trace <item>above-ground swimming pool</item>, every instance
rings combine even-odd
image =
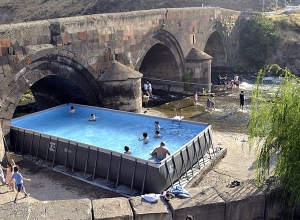
[[[149,192],[160,192],[166,189],[200,159],[211,147],[210,124],[182,121],[178,121],[167,118],[155,117],[132,113],[74,104],[60,106],[11,120],[11,142],[16,151],[26,154],[30,154],[53,162],[53,165],[58,163],[76,169],[80,169],[98,176],[129,185],[134,188]],[[154,160],[149,154],[163,140],[172,155],[161,161]],[[155,138],[155,120],[160,122],[162,138]],[[138,140],[144,132],[148,133],[150,141],[146,144]],[[124,145],[131,147],[132,155],[124,154]],[[96,121],[88,121],[92,113],[96,115]],[[74,114],[69,112],[71,105],[77,109]]]

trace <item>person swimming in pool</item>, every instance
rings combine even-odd
[[[161,138],[162,136],[159,130],[157,130],[156,129],[154,138]]]
[[[95,114],[92,113],[89,119],[87,120],[92,121],[96,121],[97,116],[96,118]]]
[[[138,139],[139,141],[143,141],[145,145],[146,144],[149,142],[148,134],[145,132],[144,132],[142,137],[139,137]]]
[[[165,142],[161,142],[160,144],[161,145],[157,147],[152,151],[154,152],[150,153],[151,156],[156,158],[157,160],[161,160],[165,159],[167,155],[170,155],[170,153],[167,147],[166,148],[166,144]]]
[[[157,130],[158,130],[162,129],[160,125],[159,126],[159,121],[155,121],[154,124],[154,125],[156,129]]]
[[[68,111],[72,114],[75,113],[76,109],[74,106],[71,106],[70,111]]]
[[[127,146],[124,147],[125,152],[123,153],[127,154],[131,154],[131,151],[129,147]]]

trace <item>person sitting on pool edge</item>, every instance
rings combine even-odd
[[[123,153],[127,154],[131,154],[131,151],[129,147],[127,146],[124,147],[125,152]]]
[[[139,137],[138,141],[139,139],[139,141],[143,141],[145,144],[149,142],[148,134],[145,132],[143,133],[143,137]]]
[[[71,114],[75,113],[76,110],[74,106],[71,106],[70,111],[69,111]]]
[[[162,136],[159,130],[157,130],[156,129],[154,138],[161,138]]]
[[[166,149],[166,145],[165,142],[161,142],[159,147],[156,147],[152,153],[150,154],[151,156],[156,158],[158,160],[162,160],[166,158],[167,154],[170,155],[170,153],[168,149],[167,147]]]
[[[161,126],[160,126],[158,121],[155,121],[154,123],[156,130],[158,130],[162,129]]]
[[[90,118],[87,120],[92,121],[96,121],[96,117],[95,114],[92,113]]]

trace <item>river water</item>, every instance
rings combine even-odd
[[[169,117],[174,117],[174,108],[179,116],[181,108],[183,111],[184,119],[194,121],[208,123],[212,125],[212,129],[223,132],[232,132],[243,133],[246,131],[246,127],[249,120],[251,95],[256,81],[256,75],[248,73],[240,74],[242,81],[239,89],[235,89],[232,91],[227,91],[222,87],[217,86],[218,82],[218,75],[212,78],[213,87],[211,92],[215,94],[215,98],[216,102],[215,106],[215,110],[205,110],[206,104],[206,100],[211,97],[207,95],[199,95],[198,101],[195,106],[193,99],[193,94],[189,94],[185,95],[181,94],[169,93],[165,91],[155,91],[154,87],[153,92],[154,98],[149,101],[149,108],[165,113]],[[279,77],[275,77],[269,76],[264,78],[264,89],[268,90]],[[240,109],[239,93],[243,90],[246,97],[244,109]],[[227,79],[229,80],[233,79],[234,75],[229,73]]]

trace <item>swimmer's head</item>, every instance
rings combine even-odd
[[[127,146],[125,146],[124,149],[126,152],[129,151],[129,147]]]
[[[158,131],[159,130],[155,131],[156,135],[159,135],[161,133]]]
[[[145,138],[149,135],[145,132],[143,134],[144,139]]]
[[[165,142],[161,142],[160,145],[162,146],[166,146],[166,143]]]
[[[158,125],[160,123],[158,121],[154,121],[156,122],[154,123]]]

